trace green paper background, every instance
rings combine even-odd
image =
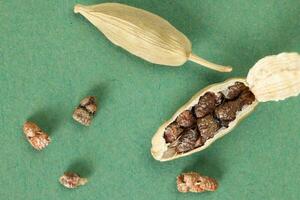
[[[0,83],[1,87],[0,110],[0,160],[0,200],[51,200],[62,199],[66,200],[133,199],[220,199],[224,200],[241,199],[281,199],[295,200],[300,198],[300,159],[299,155],[300,137],[300,97],[278,102],[263,103],[231,133],[206,150],[191,156],[163,163],[154,160],[150,155],[151,139],[157,128],[194,94],[207,85],[234,77],[245,77],[249,69],[259,59],[265,56],[282,52],[300,51],[300,0],[243,0],[184,0],[128,0],[118,1],[151,11],[165,18],[189,37],[193,44],[193,52],[213,62],[234,66],[234,72],[225,74],[212,71],[190,62],[179,68],[165,67],[152,64],[138,58],[111,44],[100,32],[81,16],[73,14],[73,7],[78,0],[0,0]],[[190,194],[180,194],[176,189],[175,178],[180,172],[193,170],[217,178],[221,187],[214,193]],[[84,127],[73,121],[71,117],[73,110],[85,95],[96,95],[100,102],[100,109],[90,127]],[[52,136],[52,143],[43,151],[37,152],[26,141],[22,132],[22,124],[29,119],[35,121]],[[63,188],[57,181],[65,170],[73,170],[89,178],[87,185],[73,191]],[[94,4],[104,2],[99,0],[80,0],[81,4]]]

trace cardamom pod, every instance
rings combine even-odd
[[[192,53],[191,47],[191,43],[187,37],[164,19],[154,14],[144,10],[118,3],[104,3],[96,5],[86,6],[77,4],[74,8],[74,12],[82,15],[101,31],[112,43],[123,48],[131,53],[152,63],[163,65],[175,66],[179,66],[190,60],[211,69],[222,72],[229,72],[233,69],[227,66],[223,66],[212,63],[199,57]]]
[[[157,131],[152,139],[152,145],[151,152],[153,157],[157,160],[162,161],[166,161],[189,155],[203,150],[210,146],[216,140],[227,134],[236,127],[239,122],[253,111],[259,102],[274,101],[283,100],[289,97],[300,95],[300,55],[297,53],[282,53],[280,54],[266,57],[258,61],[249,71],[247,78],[238,78],[230,79],[224,82],[211,85],[200,91],[194,96],[172,116],[172,118],[163,124]],[[187,110],[192,111],[194,115],[197,119],[195,123],[189,127],[181,127],[176,121],[179,115]]]
[[[285,99],[292,96],[296,96],[299,94],[300,84],[300,58],[298,53],[282,53],[276,56],[268,56],[258,61],[254,66],[249,72],[247,77],[247,81],[252,92],[255,94],[256,98],[259,102],[274,101],[284,100]]]

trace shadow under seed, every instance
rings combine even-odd
[[[54,107],[47,107],[40,110],[34,113],[29,117],[27,121],[30,121],[35,123],[45,132],[50,136],[51,136],[53,132],[55,132],[56,128],[57,130],[61,124],[62,121],[60,115],[61,117],[62,110],[61,112],[61,108],[52,106]]]
[[[65,172],[72,172],[77,173],[80,177],[84,178],[88,178],[89,177],[94,173],[95,169],[95,168],[92,161],[82,158],[81,158],[74,161],[70,164]]]
[[[205,157],[202,156],[198,158],[192,163],[183,169],[182,173],[187,172],[195,171],[204,176],[208,176],[213,178],[217,180],[218,181],[221,179],[224,173],[224,170],[221,170],[222,166],[218,160],[215,159],[217,158],[208,159]]]
[[[83,95],[82,98],[86,96],[95,96],[96,98],[96,103],[100,110],[103,104],[105,104],[108,97],[109,85],[106,83],[100,83],[94,86]],[[78,103],[79,105],[79,102]]]

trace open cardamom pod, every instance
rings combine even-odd
[[[212,63],[199,57],[192,53],[191,47],[191,43],[187,37],[164,19],[154,14],[144,10],[118,3],[104,3],[90,6],[78,5],[74,6],[74,12],[82,15],[101,31],[112,43],[123,48],[131,53],[152,63],[163,65],[176,66],[182,65],[188,60],[190,60],[211,69],[222,72],[229,72],[233,69],[227,66],[223,66]]]
[[[299,95],[300,91],[300,55],[297,53],[283,53],[266,57],[258,61],[249,71],[247,78],[238,78],[230,79],[224,82],[211,85],[200,91],[194,96],[172,116],[172,118],[163,124],[157,131],[152,139],[152,145],[151,152],[153,157],[157,160],[162,161],[166,161],[189,155],[203,150],[210,146],[213,142],[225,135],[235,128],[238,123],[255,109],[259,102],[274,101],[284,100],[286,98]],[[180,123],[183,119],[188,121],[184,123],[190,125],[183,127]]]

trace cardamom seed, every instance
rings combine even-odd
[[[23,131],[28,141],[32,146],[34,148],[37,150],[41,150],[43,149],[50,144],[51,140],[47,133],[46,133],[40,129],[38,125],[32,122],[27,121],[23,126]]]
[[[97,110],[96,97],[92,96],[88,96],[81,100],[80,103],[75,110],[73,114],[73,119],[82,124],[82,125],[89,126]]]
[[[188,173],[183,173],[178,176],[177,179],[177,188],[179,192],[184,192],[182,193],[191,192],[196,192],[196,193],[208,191],[214,191],[218,188],[218,184],[216,180],[207,176],[203,176],[198,173],[194,172],[186,172]]]
[[[88,182],[86,178],[81,178],[78,174],[71,172],[65,172],[64,175],[59,178],[59,182],[64,186],[67,188],[71,189],[76,188],[82,185],[84,185]]]

